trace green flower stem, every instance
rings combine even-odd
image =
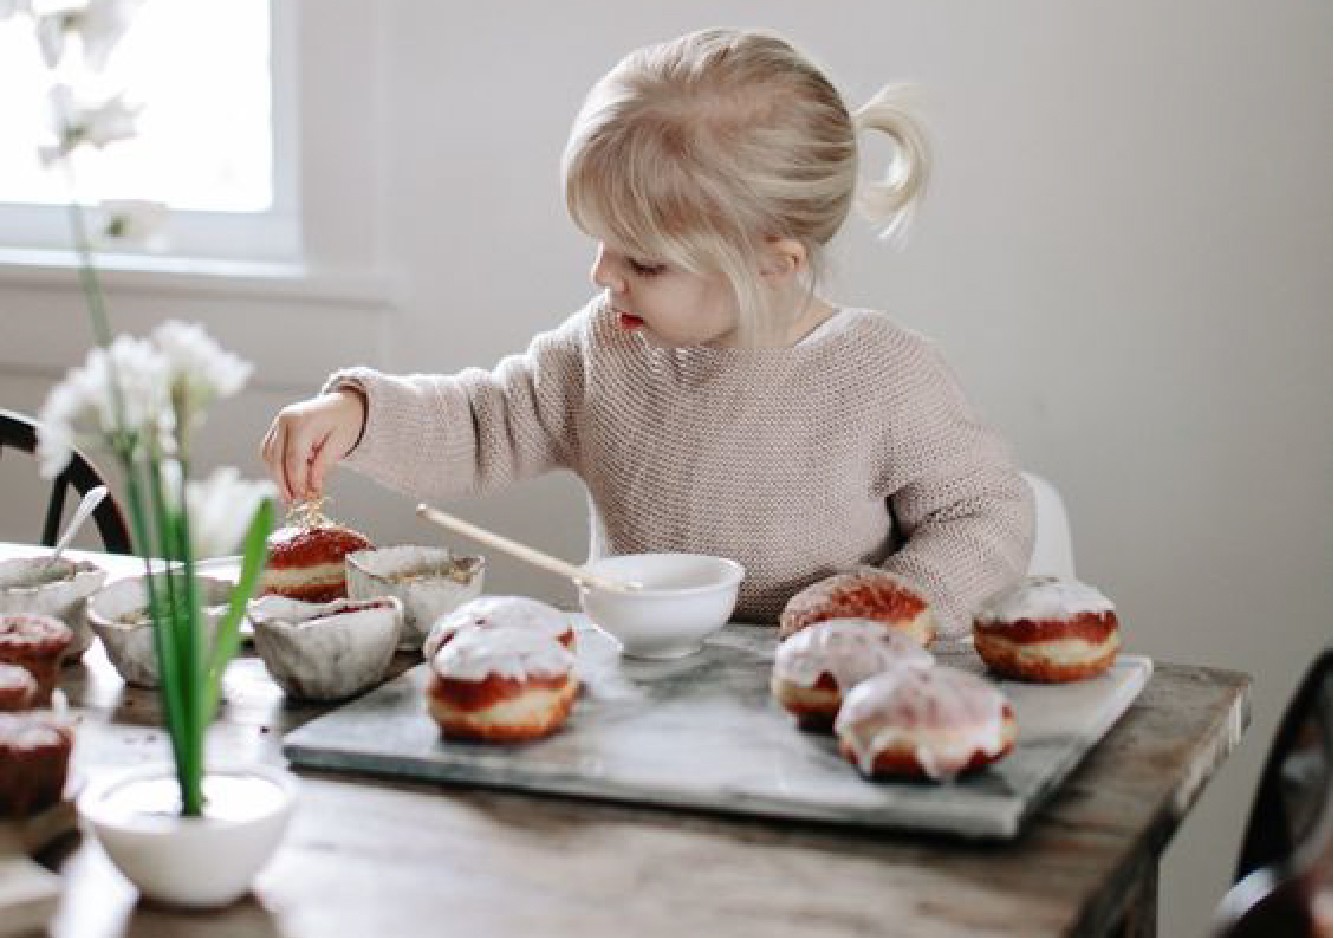
[[[154,438],[136,441],[148,450],[148,487],[151,506],[145,506],[135,459],[136,442],[126,426],[123,389],[114,361],[107,355],[108,375],[116,425],[114,449],[125,473],[134,534],[145,563],[145,581],[153,627],[154,650],[159,666],[159,698],[173,753],[184,816],[202,815],[203,732],[206,727],[199,685],[204,668],[198,642],[198,609],[188,541],[183,542],[163,494],[160,468],[161,452]],[[111,343],[109,320],[83,211],[76,197],[70,201],[70,221],[79,262],[79,274],[98,346],[108,350]],[[161,556],[168,569],[154,575],[147,559]],[[171,569],[173,559],[187,561],[183,575]],[[72,166],[65,161],[72,191],[76,189]]]
[[[202,779],[204,771],[207,718],[204,713],[206,664],[200,639],[202,620],[190,538],[188,506],[185,489],[190,467],[188,430],[192,419],[183,385],[172,389],[171,397],[175,420],[175,436],[181,488],[171,503],[179,506],[179,514],[175,515],[173,555],[182,561],[184,618],[185,630],[181,658],[186,680],[182,688],[187,731],[190,737],[192,762],[189,797],[183,799],[185,815],[196,816],[202,812]]]
[[[190,524],[183,491],[189,468],[188,432],[193,417],[183,388],[173,392],[176,453],[167,457],[151,421],[146,428],[128,428],[124,388],[109,350],[113,339],[84,210],[77,197],[77,182],[70,159],[63,160],[72,195],[68,208],[82,287],[97,343],[107,354],[108,383],[115,425],[104,433],[124,473],[134,539],[145,568],[144,577],[159,675],[159,696],[164,723],[170,739],[184,816],[202,815],[206,733],[221,698],[222,675],[239,646],[239,624],[266,561],[266,541],[273,524],[273,501],[265,499],[254,515],[245,541],[241,576],[211,643],[201,641],[202,612],[190,537]],[[162,470],[164,457],[179,461],[181,492],[166,492]],[[160,557],[165,565],[158,573],[153,571],[152,557]]]
[[[204,683],[205,700],[202,709],[206,723],[212,720],[216,712],[221,693],[222,676],[227,664],[234,656],[239,645],[239,624],[246,610],[247,601],[254,593],[267,558],[267,539],[273,525],[274,507],[272,499],[266,498],[260,504],[253,517],[243,545],[242,564],[239,579],[231,594],[228,610],[217,626]]]
[[[185,455],[185,430],[180,421],[185,415],[179,408],[177,412],[182,488],[179,497],[180,510],[175,527],[175,554],[183,562],[184,608],[187,626],[182,657],[184,670],[188,677],[183,690],[186,706],[187,727],[195,746],[196,768],[202,780],[205,756],[204,743],[208,719],[204,712],[206,663],[201,635],[202,618],[192,550],[190,542],[189,516],[184,487],[189,465]]]
[[[156,441],[149,441],[150,456],[148,463],[154,515],[163,558],[167,565],[162,577],[166,585],[167,597],[166,607],[154,616],[155,632],[162,632],[164,657],[159,659],[159,675],[160,689],[171,735],[182,799],[182,814],[197,817],[202,811],[201,777],[199,752],[200,742],[191,699],[192,680],[195,674],[191,658],[193,624],[185,610],[183,584],[179,584],[180,568],[172,562],[181,559],[177,555],[178,536],[176,519],[164,490],[160,466],[161,454]]]
[[[104,348],[109,347],[111,342],[109,320],[104,302],[102,289],[94,259],[83,208],[77,198],[77,183],[71,159],[67,156],[63,162],[72,196],[69,205],[71,226],[79,262],[79,273],[82,289],[87,300],[97,343]],[[117,416],[123,419],[123,414],[118,407]],[[124,423],[120,418],[119,424],[123,429]]]
[[[121,451],[119,455],[123,466],[128,466],[126,484],[132,527],[136,541],[143,547],[142,555],[144,560],[144,580],[149,603],[150,617],[154,623],[153,636],[155,657],[159,664],[159,671],[164,670],[168,661],[172,659],[171,635],[157,625],[162,621],[164,597],[159,596],[157,578],[153,573],[150,558],[153,554],[151,537],[138,473],[133,471],[133,461],[128,453]],[[178,710],[167,689],[169,685],[159,680],[160,702],[174,755],[177,751],[177,741],[180,736],[177,717]]]

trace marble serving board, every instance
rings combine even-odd
[[[772,698],[768,686],[775,639],[774,628],[730,624],[694,655],[674,661],[645,661],[619,657],[615,640],[575,615],[583,693],[565,727],[551,738],[514,747],[442,739],[426,708],[424,663],[368,694],[302,726],[285,736],[284,751],[295,765],[718,812],[819,821],[858,827],[921,830],[975,838],[1010,839],[1135,699],[1152,672],[1149,658],[1123,654],[1106,676],[1058,687],[998,682],[1014,707],[1020,734],[1014,751],[1000,763],[950,784],[867,781],[838,754],[833,737],[802,732]],[[981,673],[984,667],[968,645],[937,653],[938,661]]]

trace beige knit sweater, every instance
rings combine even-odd
[[[576,472],[588,489],[592,520],[591,556],[675,550],[729,556],[747,567],[736,614],[739,621],[773,622],[791,594],[819,579],[864,564],[884,566],[916,582],[934,603],[944,634],[961,634],[981,601],[1022,574],[1031,552],[1033,517],[1030,493],[997,436],[977,421],[946,364],[931,343],[875,312],[844,309],[796,346],[779,349],[663,349],[626,330],[596,300],[555,330],[535,336],[527,353],[504,358],[492,372],[472,368],[451,376],[390,376],[362,367],[333,374],[326,388],[352,383],[366,393],[369,409],[364,435],[345,464],[415,498],[431,500],[494,491],[517,480],[560,468]]]

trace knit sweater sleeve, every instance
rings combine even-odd
[[[934,604],[944,636],[960,636],[968,632],[973,614],[988,596],[1018,579],[1026,569],[1032,549],[1034,518],[1031,492],[1014,465],[1002,439],[975,417],[955,377],[935,346],[914,336],[908,346],[903,378],[890,404],[889,437],[882,480],[903,544],[882,565],[922,587]]]
[[[584,394],[587,317],[579,312],[555,330],[537,335],[525,353],[505,357],[492,371],[471,368],[450,376],[416,374],[394,377],[363,366],[340,370],[327,379],[325,391],[350,386],[362,391],[367,401],[367,417],[362,437],[343,464],[387,486],[417,498],[431,499],[492,492],[512,483],[573,464],[578,450],[577,417]]]

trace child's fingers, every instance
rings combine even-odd
[[[323,489],[324,481],[330,459],[327,435],[324,440],[315,445],[310,459],[307,484],[307,498],[318,499]]]
[[[289,431],[286,435],[281,448],[283,469],[287,491],[286,498],[290,502],[303,497],[307,487],[307,466],[310,458],[309,453],[311,448],[302,441],[300,436]]]
[[[284,469],[282,457],[286,434],[284,426],[280,420],[275,420],[271,425],[261,444],[261,457],[265,464],[270,476],[275,482],[284,501],[291,501],[291,495]]]

